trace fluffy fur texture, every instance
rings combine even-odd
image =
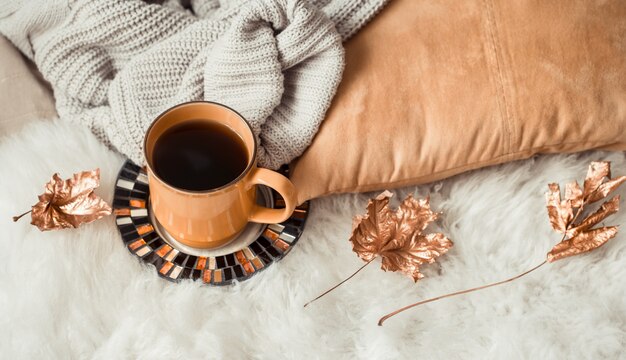
[[[3,192],[0,208],[1,247],[4,255],[0,267],[0,349],[5,358],[231,358],[445,358],[554,358],[619,358],[626,346],[626,241],[624,233],[593,253],[550,264],[517,282],[477,293],[429,304],[389,320],[383,328],[376,326],[377,319],[386,312],[421,299],[501,279],[519,273],[542,261],[559,236],[551,231],[546,214],[543,195],[549,181],[563,182],[583,177],[589,160],[611,159],[615,175],[626,174],[626,158],[623,153],[594,153],[541,157],[469,173],[435,184],[399,190],[395,202],[412,190],[423,196],[431,192],[433,208],[445,212],[438,227],[455,241],[455,247],[436,264],[426,267],[426,277],[415,285],[409,278],[379,270],[376,262],[339,289],[304,310],[303,304],[362,265],[347,242],[351,227],[351,216],[362,212],[370,194],[335,196],[314,201],[305,233],[290,255],[252,280],[229,287],[215,288],[193,283],[172,284],[157,278],[154,269],[143,265],[125,250],[111,217],[78,229],[41,233],[26,220],[12,224],[11,216],[29,209],[54,171],[66,177],[80,170],[101,167],[102,185],[98,192],[111,201],[114,180],[123,159],[100,144],[88,130],[57,122],[38,122],[27,127],[18,136],[0,138],[0,187]],[[624,224],[626,210],[608,219],[610,224]]]

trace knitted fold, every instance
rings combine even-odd
[[[238,16],[229,30],[218,42],[206,61],[204,74],[205,82],[204,93],[205,99],[217,101],[236,109],[250,122],[256,135],[260,137],[259,162],[264,167],[277,168],[302,153],[310,143],[321,122],[340,81],[344,64],[343,49],[340,38],[333,25],[324,14],[302,1],[274,0],[256,1]],[[236,82],[232,82],[232,77],[238,78]],[[241,96],[248,93],[253,96]]]
[[[89,126],[100,139],[138,163],[144,163],[142,144],[146,129],[159,113],[181,102],[203,100],[219,102],[234,108],[249,121],[258,140],[259,165],[275,169],[300,155],[311,142],[321,123],[339,84],[344,64],[342,41],[349,37],[383,6],[388,0],[192,0],[186,10],[179,1],[171,0],[162,5],[135,0],[44,0],[14,1],[0,0],[0,33],[8,37],[27,56],[33,60],[53,88],[59,115],[62,119]]]

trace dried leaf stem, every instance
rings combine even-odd
[[[375,257],[368,261],[351,275],[336,285],[326,291],[312,300],[306,303],[304,306],[305,307],[329,293],[341,285],[349,280],[357,274],[374,260],[377,257]]]
[[[23,214],[17,216],[13,216],[13,218],[12,218],[14,222],[16,222],[21,218],[26,215],[32,212],[32,209],[28,211],[23,213]]]
[[[536,270],[548,262],[545,259],[543,262],[529,270],[508,279],[493,283],[477,287],[464,290],[435,297],[412,304],[399,309],[388,314],[382,317],[378,322],[378,326],[382,326],[384,321],[404,311],[417,306],[431,302],[450,297],[464,294],[507,283],[522,277]]]

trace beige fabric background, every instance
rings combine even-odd
[[[50,90],[45,82],[20,53],[6,38],[0,36],[0,135],[6,135],[18,130],[27,122],[37,119],[51,118],[56,116],[52,95]]]
[[[300,201],[332,193],[366,191],[430,182],[476,168],[529,157],[538,153],[572,152],[598,148],[626,150],[626,1],[618,0],[601,1],[479,0],[456,1],[438,0],[392,0],[382,13],[346,44],[346,70],[334,101],[313,143],[292,167],[292,179],[298,189]]]

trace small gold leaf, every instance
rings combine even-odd
[[[362,260],[369,261],[379,255],[382,259],[381,268],[386,271],[399,271],[411,277],[415,281],[423,277],[419,270],[419,265],[435,262],[436,258],[448,251],[453,245],[452,241],[440,233],[420,234],[432,222],[437,218],[437,214],[430,209],[429,199],[416,199],[410,194],[394,213],[389,208],[389,198],[392,194],[388,192],[384,192],[368,203],[366,216],[355,218],[353,233],[350,239],[353,245],[353,249]]]
[[[31,224],[35,225],[42,231],[66,228],[75,228],[84,223],[89,223],[109,214],[113,211],[107,203],[92,191],[99,186],[100,171],[98,169],[74,174],[72,179],[62,180],[58,174],[54,174],[50,182],[46,184],[45,192],[39,196],[39,202],[32,207]]]
[[[547,254],[547,261],[552,262],[567,257],[590,251],[600,246],[615,236],[618,230],[617,226],[611,226],[594,229],[592,228],[619,210],[620,195],[616,196],[605,202],[594,212],[586,216],[583,220],[576,222],[577,219],[589,205],[604,198],[626,181],[626,175],[611,180],[610,162],[604,161],[598,161],[590,163],[584,184],[581,198],[580,189],[575,182],[568,184],[566,188],[566,200],[561,202],[558,184],[549,184],[550,191],[546,194],[547,199],[548,215],[552,226],[557,232],[564,233],[562,240]],[[576,215],[572,218],[573,208],[577,208]]]
[[[617,226],[610,226],[591,230],[587,232],[583,232],[570,239],[565,240],[555,245],[547,255],[547,261],[552,262],[572,256],[591,251],[601,246],[616,235],[618,230]]]

